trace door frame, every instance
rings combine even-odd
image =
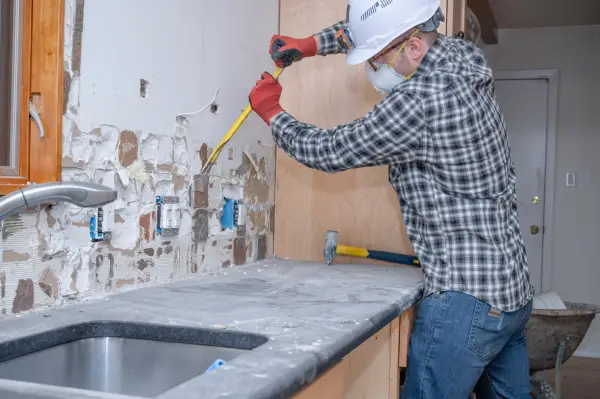
[[[556,141],[558,125],[558,106],[559,74],[558,70],[549,69],[547,70],[499,70],[493,72],[495,80],[537,80],[542,79],[547,81],[548,85],[546,152],[545,181],[544,184],[544,205],[542,268],[542,292],[546,292],[552,289],[553,264],[552,259],[552,254],[554,231],[554,205],[556,158]]]

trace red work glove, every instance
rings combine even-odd
[[[290,66],[294,62],[300,61],[303,57],[311,57],[317,55],[317,40],[312,36],[302,39],[298,39],[286,36],[274,35],[271,40],[271,43],[269,51],[273,60],[278,67],[282,68]]]
[[[282,91],[282,87],[276,79],[265,71],[261,76],[261,80],[257,81],[249,96],[249,100],[252,108],[267,124],[270,124],[270,119],[277,114],[284,111],[279,102]]]

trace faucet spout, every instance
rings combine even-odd
[[[108,187],[96,183],[84,182],[55,182],[31,185],[0,198],[0,221],[8,216],[34,206],[47,203],[62,201],[74,204],[80,207],[99,207],[112,202],[117,199],[117,191]]]

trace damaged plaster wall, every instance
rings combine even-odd
[[[94,211],[61,203],[22,213],[6,220],[3,225],[1,239],[0,303],[3,314],[18,313],[42,306],[59,305],[66,300],[102,295],[121,288],[148,283],[156,283],[202,273],[216,273],[227,267],[261,259],[272,255],[274,190],[274,148],[268,127],[252,114],[223,152],[208,176],[200,176],[201,165],[247,104],[248,93],[262,71],[273,69],[267,50],[270,36],[278,30],[278,0],[255,0],[251,2],[194,0],[107,0],[99,1],[67,0],[65,24],[65,96],[63,126],[63,180],[94,181],[115,188],[120,194],[115,204],[114,228],[110,242],[91,243],[88,224]],[[178,196],[182,204],[179,235],[171,238],[157,235],[155,199],[157,195]],[[225,196],[244,201],[245,223],[232,230],[222,230],[219,219]],[[214,100],[211,106],[196,112]]]

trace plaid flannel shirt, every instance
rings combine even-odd
[[[530,281],[524,244],[518,221],[514,166],[511,159],[504,118],[495,97],[493,76],[480,49],[464,39],[441,35],[433,44],[414,75],[391,92],[365,116],[352,122],[329,129],[322,129],[298,121],[285,111],[279,114],[272,120],[272,131],[275,141],[287,154],[308,167],[330,173],[356,168],[380,165],[389,165],[389,181],[397,193],[409,238],[422,267],[425,282],[424,295],[436,292],[457,291],[469,294],[503,311],[514,311],[527,304],[534,294]],[[345,23],[341,22],[317,34],[321,55],[341,53],[334,34]]]

